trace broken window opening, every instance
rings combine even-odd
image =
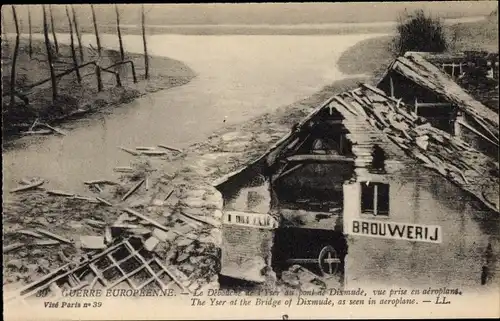
[[[366,182],[361,182],[361,212],[364,214],[370,214],[382,216],[389,216],[389,184],[382,183]]]
[[[341,213],[343,206],[343,183],[352,176],[354,169],[354,163],[344,163],[312,164],[305,164],[282,178],[276,180],[274,188],[277,201],[278,207],[283,209],[302,210],[312,212]]]
[[[352,156],[352,146],[346,135],[347,135],[348,131],[343,125],[341,120],[325,120],[317,123],[311,131],[310,143],[305,145],[308,146],[307,152],[314,154],[322,154],[346,156]]]
[[[457,113],[457,108],[453,104],[433,102],[434,103],[424,103],[415,98],[415,113],[419,116],[426,118],[433,127],[437,128],[453,135],[454,133],[454,127],[455,120]]]
[[[385,171],[385,164],[386,156],[384,151],[379,145],[375,144],[373,147],[372,152],[372,169],[379,171]]]

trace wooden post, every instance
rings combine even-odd
[[[72,24],[71,18],[69,12],[68,6],[66,4],[66,11],[68,22],[70,34],[70,45],[73,62],[73,66],[74,65],[78,83],[81,83],[81,77],[76,56],[75,48],[74,43],[74,38]]]
[[[46,49],[47,51],[47,56],[49,67],[51,77],[52,91],[52,99],[54,102],[57,98],[57,86],[55,73],[53,67],[52,61],[53,61],[52,53],[49,39],[48,34],[48,29],[47,16],[46,9],[45,5],[42,5],[43,11],[43,29]]]
[[[124,52],[122,39],[120,27],[120,17],[118,8],[117,4],[115,4],[116,20],[116,25],[119,42],[120,54],[122,62],[124,59]]]
[[[52,5],[49,5],[49,10],[51,22],[51,29],[54,41],[55,48],[56,54],[59,54],[59,50],[57,38],[54,26],[54,21],[53,16]]]
[[[416,96],[415,99],[415,114],[418,115],[418,101]]]
[[[455,63],[452,63],[452,70],[451,74],[452,78],[454,78],[455,70]]]
[[[78,25],[77,16],[74,7],[72,6],[73,21],[75,29],[75,32],[77,36],[77,38],[79,49],[81,63],[82,62],[84,61],[84,53],[81,41],[81,34],[80,34]]]
[[[29,57],[32,58],[32,32],[31,15],[30,7],[31,6],[27,5],[28,13],[28,17],[29,35]]]
[[[14,20],[16,32],[15,48],[14,49],[12,64],[11,68],[10,89],[10,106],[13,107],[15,106],[15,98],[16,76],[16,65],[19,47],[20,35],[19,31],[19,27],[16,10],[14,5],[12,5],[13,18]]]
[[[377,184],[374,183],[374,191],[373,198],[374,196],[373,205],[374,215],[376,216],[378,213],[378,188]]]
[[[144,4],[142,4],[142,9],[141,13],[142,21],[142,31],[143,41],[144,53],[145,73],[145,79],[148,79],[149,77],[149,59],[147,47],[147,43],[145,29],[145,21]]]
[[[98,54],[101,55],[101,46],[98,29],[96,16],[93,4],[91,4],[91,7],[93,22],[95,32]]]

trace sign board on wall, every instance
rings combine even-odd
[[[223,220],[223,224],[234,225],[241,225],[245,226],[262,228],[273,229],[279,227],[279,222],[272,216],[268,214],[252,213],[240,212],[232,211],[228,211],[224,213]]]
[[[438,243],[442,242],[441,226],[431,225],[425,225],[396,222],[392,222],[381,220],[375,220],[353,219],[349,227],[348,234],[353,235],[365,236],[378,238],[395,239],[423,242]]]

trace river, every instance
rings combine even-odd
[[[358,42],[381,34],[360,34],[356,35],[310,36],[236,36],[232,35],[216,36],[154,35],[149,38],[150,55],[164,56],[183,61],[199,75],[188,84],[144,96],[107,114],[99,114],[62,127],[69,131],[68,136],[52,136],[39,139],[29,138],[27,148],[16,148],[3,153],[4,190],[16,186],[21,178],[37,176],[48,180],[47,187],[81,193],[85,191],[82,181],[99,178],[114,178],[113,168],[117,166],[128,166],[134,157],[120,150],[117,146],[131,147],[164,144],[184,148],[207,137],[211,132],[224,126],[235,124],[309,96],[326,85],[345,77],[337,68],[337,61],[343,51]],[[142,53],[142,37],[128,34],[124,39],[125,51]],[[116,35],[103,34],[100,41],[107,47],[115,49],[119,47]],[[83,35],[83,44],[94,43],[94,36]],[[69,36],[62,34],[57,37],[61,43],[69,43]]]

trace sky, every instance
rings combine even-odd
[[[250,3],[236,4],[160,4],[146,5],[147,18],[148,24],[166,25],[171,24],[288,24],[350,22],[363,22],[394,21],[405,9],[409,11],[420,9],[439,17],[448,18],[468,16],[487,15],[499,6],[496,1],[441,1],[437,2],[364,2],[352,3]],[[130,4],[121,4],[117,6],[121,12],[121,24],[134,24],[140,22],[140,5]],[[108,4],[95,6],[97,18],[100,23],[115,23],[115,15],[114,6]],[[74,5],[81,26],[91,25],[91,13],[89,5]],[[56,23],[67,23],[64,5],[54,5],[53,10]],[[32,25],[41,25],[42,13],[40,6],[31,5]],[[12,26],[12,9],[8,6],[2,6],[2,16],[5,20],[6,30]],[[27,5],[17,5],[16,9],[22,26],[27,26]]]

